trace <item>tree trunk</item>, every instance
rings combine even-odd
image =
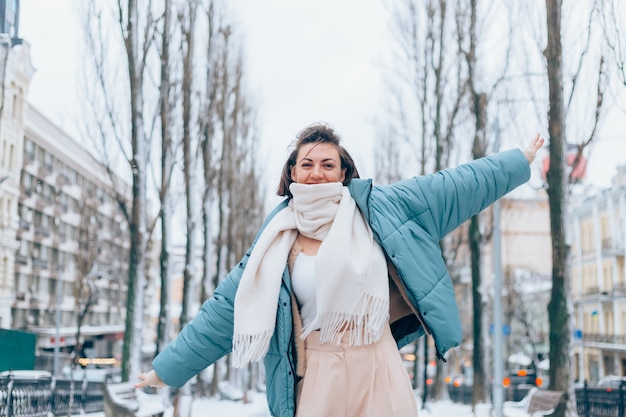
[[[552,284],[551,299],[548,307],[550,326],[550,389],[568,392],[568,415],[576,415],[575,393],[571,379],[570,366],[571,338],[570,333],[569,296],[567,262],[569,249],[566,242],[565,229],[565,216],[567,192],[567,180],[564,150],[566,142],[564,116],[561,28],[561,0],[546,0],[547,22],[547,47],[545,54],[547,65],[549,88],[549,136],[550,166],[547,176],[552,244]]]
[[[132,157],[131,161],[132,177],[132,205],[131,216],[129,224],[131,240],[128,274],[128,290],[126,308],[125,330],[122,360],[122,377],[123,381],[136,380],[141,368],[141,353],[144,304],[145,270],[145,252],[147,232],[146,215],[146,168],[147,162],[146,139],[144,130],[143,109],[143,72],[142,61],[139,57],[138,8],[136,0],[129,0],[128,5],[127,34],[125,41],[125,47],[127,55],[130,92],[131,124],[131,139]]]
[[[160,291],[160,303],[155,356],[159,354],[163,347],[169,342],[170,326],[170,317],[169,304],[171,283],[170,282],[169,248],[170,230],[170,181],[172,165],[172,138],[170,130],[170,121],[172,117],[170,105],[170,90],[171,86],[170,73],[170,46],[171,0],[165,0],[163,22],[162,40],[161,65],[160,104],[161,138],[161,188],[160,192],[161,208],[160,212],[161,228],[161,248],[159,261],[161,286]]]
[[[481,264],[481,249],[480,249],[482,238],[479,227],[479,215],[471,217],[469,231],[469,241],[471,257],[472,293],[473,317],[473,364],[474,372],[472,398],[472,404],[483,403],[487,401],[487,379],[485,369],[485,348],[483,338],[483,302],[481,290],[482,283],[480,262]]]
[[[194,178],[195,162],[194,153],[191,142],[191,120],[192,106],[191,101],[193,77],[193,64],[195,21],[197,6],[197,1],[190,1],[188,5],[186,20],[181,26],[183,43],[182,48],[184,52],[183,63],[182,93],[183,99],[183,167],[185,186],[186,208],[186,241],[185,264],[183,275],[183,300],[180,318],[180,326],[181,330],[191,319],[190,314],[191,303],[196,298],[192,297],[194,292],[195,261],[196,255],[196,219],[195,202],[196,196],[194,192],[195,184]]]

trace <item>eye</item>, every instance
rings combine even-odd
[[[324,165],[325,167],[325,168],[329,169],[333,169],[335,168],[335,164],[329,163],[328,163]]]

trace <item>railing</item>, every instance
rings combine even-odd
[[[575,388],[577,415],[587,417],[626,417],[626,387],[622,386],[618,388],[590,388],[586,386],[584,388]],[[472,385],[456,387],[450,386],[448,388],[451,401],[466,404],[472,404]],[[510,387],[505,390],[505,400],[514,401],[519,401],[527,394],[531,387],[529,386],[523,386],[517,387]]]
[[[83,381],[57,380],[51,378],[39,380],[16,380],[9,374],[9,378],[0,379],[0,417],[30,417],[65,416],[104,411],[102,383]]]
[[[626,335],[602,334],[595,334],[583,333],[583,342],[591,342],[600,343],[613,344],[626,345]]]

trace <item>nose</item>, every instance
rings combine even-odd
[[[312,175],[313,176],[317,178],[324,176],[322,170],[320,166],[315,166],[313,170]]]

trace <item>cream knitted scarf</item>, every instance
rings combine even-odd
[[[234,311],[233,366],[242,367],[252,361],[260,360],[266,353],[275,327],[279,291],[289,252],[299,232],[308,237],[322,241],[316,257],[316,274],[317,316],[311,325],[303,330],[303,338],[316,328],[321,330],[321,342],[338,342],[346,329],[351,329],[350,345],[371,344],[379,339],[388,320],[389,310],[389,292],[385,257],[379,245],[374,241],[372,231],[359,211],[347,188],[338,182],[310,185],[291,183],[290,190],[293,196],[287,207],[276,214],[269,222],[256,242],[241,278],[235,298]]]

